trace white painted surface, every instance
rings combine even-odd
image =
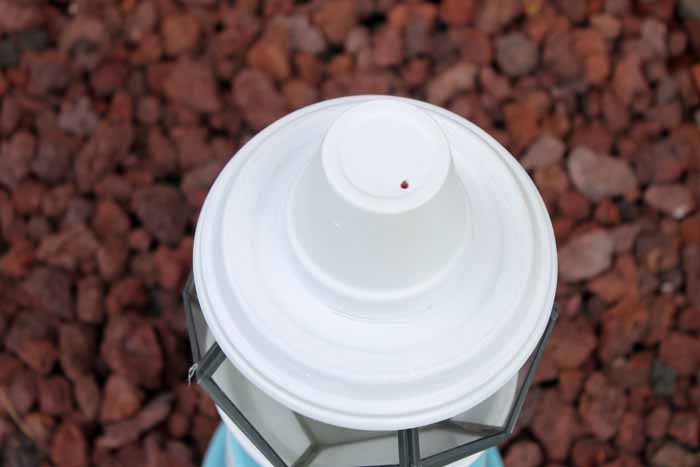
[[[419,154],[412,156],[408,171],[421,183],[439,190],[422,204],[387,215],[403,215],[429,205],[448,185],[452,172],[458,185],[435,209],[449,205],[456,213],[462,205],[465,221],[431,226],[438,242],[422,236],[396,249],[409,257],[407,274],[397,274],[395,283],[371,280],[374,264],[326,261],[336,251],[341,258],[343,247],[336,246],[319,255],[298,253],[324,237],[294,246],[294,190],[317,159],[326,130],[345,112],[378,96],[362,96],[328,101],[294,112],[264,130],[243,147],[217,178],[202,209],[195,239],[194,276],[203,311],[212,332],[225,354],[246,378],[274,400],[307,417],[343,427],[372,430],[390,430],[426,425],[458,415],[488,398],[515,376],[535,347],[547,323],[553,301],[556,281],[556,252],[551,224],[540,195],[522,168],[496,141],[468,121],[435,106],[402,98],[380,98],[418,107],[437,123],[449,144],[452,166],[441,185],[434,181]],[[345,174],[366,192],[391,198],[390,188],[350,167]],[[419,231],[427,217],[442,215],[431,210],[400,228],[385,230],[388,240]],[[345,233],[349,252],[363,225],[350,225]],[[381,171],[395,170],[400,161],[393,157],[386,160]],[[450,255],[435,259],[443,243]],[[313,227],[317,221],[308,211],[306,221]],[[417,262],[425,265],[409,270]]]

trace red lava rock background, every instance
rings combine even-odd
[[[699,466],[700,354],[700,63],[700,5],[694,0],[457,0],[429,1],[157,0],[68,1],[0,0],[0,451],[3,466],[197,466],[218,419],[213,404],[198,388],[186,386],[189,352],[179,292],[190,266],[194,223],[207,189],[223,165],[252,135],[285,113],[319,100],[344,95],[370,93],[406,95],[433,102],[470,119],[500,140],[525,166],[540,189],[553,218],[558,243],[561,274],[557,298],[561,313],[514,437],[502,448],[508,467],[561,466]]]

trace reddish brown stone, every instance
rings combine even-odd
[[[74,397],[78,407],[85,418],[89,420],[93,420],[96,419],[100,405],[100,389],[95,381],[90,377],[82,377],[73,381]]]
[[[51,446],[51,458],[57,467],[86,467],[89,465],[88,458],[88,444],[84,434],[79,427],[67,421],[58,428],[53,438]]]
[[[67,86],[69,79],[67,57],[60,51],[54,49],[45,51],[27,54],[23,64],[27,66],[29,77],[29,90],[34,94],[39,95],[46,94],[53,91],[59,91]]]
[[[653,272],[666,271],[670,270],[676,267],[680,261],[678,247],[678,242],[673,238],[663,233],[649,231],[647,232],[642,232],[637,239],[635,251],[636,255],[642,266]]]
[[[93,223],[94,230],[100,237],[105,238],[112,236],[121,236],[126,235],[129,231],[130,225],[130,221],[127,215],[121,207],[117,203],[112,200],[102,200],[96,205]]]
[[[700,428],[700,420],[696,412],[680,412],[673,414],[669,427],[669,432],[671,436],[686,446],[693,448],[697,448],[699,444]]]
[[[609,268],[611,263],[614,244],[609,234],[605,230],[596,229],[578,236],[573,239],[562,248],[559,253],[559,272],[564,279],[572,282],[593,277]]]
[[[266,75],[254,69],[246,69],[239,73],[233,85],[233,96],[236,103],[242,111],[246,122],[257,131],[263,128],[284,115],[287,109],[284,98],[277,89],[271,79]]]
[[[130,97],[123,93],[119,92],[128,74],[128,69],[125,63],[118,61],[110,61],[100,65],[91,73],[91,84],[96,94],[100,96],[115,95],[112,103],[113,107],[116,101],[130,102]],[[97,117],[89,107],[79,113],[76,117],[84,117],[87,123],[86,128],[81,131],[89,133],[91,129],[95,127],[98,121]],[[81,119],[76,118],[72,126],[76,129]]]
[[[290,47],[295,51],[306,52],[312,54],[318,54],[322,52],[327,48],[327,44],[323,35],[319,29],[310,23],[307,17],[303,15],[293,15],[285,18],[289,33]]]
[[[92,328],[78,324],[63,324],[59,329],[59,338],[60,360],[61,366],[66,376],[75,381],[86,376],[93,370],[94,364],[94,357],[96,353],[96,334]]]
[[[566,147],[564,143],[557,138],[550,135],[543,135],[530,146],[521,161],[522,165],[528,169],[545,167],[559,162],[563,157]]]
[[[662,341],[659,353],[660,357],[663,361],[682,375],[688,375],[693,373],[697,368],[700,361],[700,338],[690,335],[678,332],[671,332],[667,338]]]
[[[155,388],[159,386],[163,367],[163,354],[153,329],[150,325],[130,317],[118,316],[109,320],[101,346],[100,353],[111,368],[118,374],[123,376],[133,383],[149,388]]]
[[[454,94],[458,92],[472,89],[475,83],[477,68],[473,65],[469,63],[459,63],[444,70],[440,73],[427,84],[427,97],[430,102],[439,105],[444,105]]]
[[[611,362],[606,362],[606,375],[611,382],[617,386],[628,389],[643,388],[649,383],[651,376],[654,360],[654,355],[648,352],[641,352],[628,357],[619,357]]]
[[[594,200],[598,200],[608,196],[621,195],[632,193],[637,189],[637,181],[635,175],[624,161],[607,156],[597,155],[586,147],[576,147],[569,156],[568,165],[568,171],[573,182],[579,190]]]
[[[496,32],[504,27],[512,21],[522,13],[523,3],[516,0],[495,0],[483,4],[483,8],[478,8],[476,15],[476,24],[478,28],[486,32],[491,33]]]
[[[489,36],[482,30],[475,28],[467,27],[465,28],[450,28],[448,34],[451,42],[460,52],[463,59],[468,62],[480,65],[485,67],[490,65],[492,61],[494,53],[493,51],[494,45]]]
[[[655,451],[651,457],[651,464],[655,467],[664,467],[668,466],[679,467],[693,467],[697,465],[697,455],[685,449],[670,441],[666,441],[659,449]]]
[[[82,320],[89,323],[100,323],[104,312],[102,300],[102,286],[98,278],[93,276],[87,276],[80,280],[77,287],[77,304],[76,308],[78,317]]]
[[[263,35],[249,50],[247,56],[247,60],[250,66],[278,80],[285,80],[289,75],[291,70],[290,63],[290,43],[288,29],[284,23],[276,22],[270,25]]]
[[[98,242],[93,233],[90,229],[81,223],[76,223],[65,228],[55,234],[46,236],[40,244],[37,251],[37,258],[45,262],[50,265],[72,270],[76,269],[82,261],[89,258],[94,254],[98,247]]]
[[[222,167],[219,162],[212,162],[189,172],[183,179],[181,185],[181,189],[184,193],[188,201],[191,206],[197,208],[201,207],[210,188],[220,171]]]
[[[696,214],[683,220],[681,224],[681,233],[683,238],[685,242],[689,243],[693,243],[700,244],[700,215]]]
[[[669,422],[671,418],[671,413],[668,407],[664,405],[657,407],[646,417],[644,427],[645,425],[645,433],[649,438],[656,439],[660,439],[664,437],[667,432],[669,426]]]
[[[569,320],[563,319],[558,322],[551,335],[546,348],[545,352],[550,353],[559,368],[575,368],[583,364],[591,354],[596,345],[596,338],[592,328],[587,319],[580,317],[573,320]]]
[[[525,75],[533,71],[538,63],[538,53],[536,44],[524,35],[516,32],[503,36],[496,41],[496,59],[499,66],[508,76],[515,77]]]
[[[205,62],[195,61],[187,57],[182,57],[175,63],[162,84],[162,89],[168,98],[185,105],[192,110],[200,112],[214,112],[220,110],[222,101],[217,94],[215,78],[210,67]]]
[[[64,318],[70,318],[73,314],[73,300],[71,290],[72,284],[69,276],[64,272],[54,268],[40,267],[34,269],[29,275],[22,285],[22,289],[28,296],[33,304],[37,309],[45,311]]]
[[[113,375],[108,378],[104,388],[104,395],[101,403],[100,418],[103,422],[112,422],[127,419],[136,413],[140,408],[144,398],[143,392],[126,379],[117,375]]]
[[[163,394],[151,400],[137,415],[130,419],[112,424],[106,427],[104,434],[96,439],[96,447],[103,449],[112,449],[124,446],[138,439],[141,434],[157,425],[166,419],[171,409],[172,396],[169,394]]]
[[[0,147],[0,184],[10,189],[14,189],[18,184],[29,172],[35,154],[36,140],[30,133],[23,131],[15,133],[7,142],[3,141]]]
[[[164,17],[161,27],[164,40],[163,43],[164,49],[167,54],[176,55],[186,52],[190,52],[196,48],[200,35],[201,27],[196,17],[188,12],[177,12]]]
[[[580,370],[562,370],[559,374],[559,390],[562,398],[565,402],[570,403],[574,402],[577,398],[583,385],[585,378],[585,373]]]
[[[9,277],[20,278],[26,274],[34,259],[34,244],[26,239],[22,238],[13,243],[9,250],[0,258],[0,272]]]
[[[184,170],[189,170],[207,163],[213,159],[210,145],[208,144],[206,131],[199,127],[181,126],[172,129],[170,134],[175,148],[176,148],[177,160],[179,167]]]
[[[443,21],[451,26],[461,26],[465,25],[473,20],[477,5],[471,0],[447,0],[442,2],[441,1],[439,13],[440,17]]]
[[[600,465],[612,456],[612,448],[606,443],[597,439],[591,438],[581,438],[574,443],[571,456],[573,461],[573,465],[578,466],[587,466]]]
[[[392,27],[388,27],[383,29],[374,35],[373,52],[373,60],[376,65],[382,67],[398,65],[403,61],[404,55],[404,47],[403,38],[400,31]]]
[[[646,145],[640,148],[639,157],[635,158],[636,166],[635,170],[638,176],[641,181],[652,181],[658,183],[667,183],[675,181],[685,172],[688,167],[690,157],[688,150],[676,141],[665,139],[650,145]]]
[[[504,109],[504,115],[508,132],[512,139],[512,144],[510,145],[515,153],[519,153],[534,142],[539,132],[537,110],[526,102],[515,102],[506,105]]]
[[[113,280],[121,276],[125,271],[128,259],[128,251],[127,240],[122,237],[110,237],[98,248],[96,257],[97,261],[98,269],[102,278],[107,281]]]
[[[176,438],[182,438],[186,436],[189,430],[190,426],[190,422],[189,418],[185,415],[181,413],[173,413],[168,420],[168,433],[172,436]]]
[[[589,217],[590,211],[590,204],[586,197],[575,191],[568,191],[558,198],[557,203],[562,214],[575,221],[580,221]]]
[[[558,31],[547,36],[545,40],[542,59],[545,66],[559,79],[565,81],[580,79],[583,72],[583,63],[579,53],[575,51],[574,46],[575,36],[569,31]]]
[[[603,333],[600,343],[599,354],[602,361],[606,362],[620,356],[626,355],[633,349],[634,345],[640,341],[646,331],[649,319],[649,315],[644,305],[633,299],[628,299],[622,301],[616,306],[606,311],[602,317]]]
[[[700,332],[700,309],[696,308],[686,308],[681,314],[679,318],[679,328],[686,331]]]
[[[618,432],[621,420],[624,414],[626,406],[626,399],[623,391],[615,386],[611,386],[605,377],[599,373],[592,373],[585,385],[578,412],[590,431],[598,438],[602,440],[607,440],[611,438]]]
[[[693,306],[700,306],[700,245],[694,244],[689,244],[683,251],[683,269],[685,274],[686,288],[686,292],[690,301]]]
[[[133,277],[128,277],[117,281],[112,285],[105,300],[106,309],[111,316],[122,315],[125,310],[132,309],[138,309],[147,304],[148,299],[145,292],[143,283],[139,280]],[[128,318],[125,322],[129,322]]]
[[[304,52],[295,54],[294,61],[296,69],[302,79],[310,84],[317,85],[321,78],[321,69],[322,65],[319,59],[310,53],[302,53]]]
[[[65,379],[59,376],[55,376],[48,378],[39,380],[38,388],[39,392],[39,403],[41,412],[51,415],[63,415],[68,413],[72,410],[73,405],[69,382]]]
[[[192,432],[191,433],[199,450],[204,450],[208,446],[209,442],[219,423],[218,417],[210,417],[201,415],[197,415],[193,420]]]
[[[187,223],[187,212],[183,209],[184,199],[180,192],[168,185],[161,184],[135,191],[132,201],[132,208],[143,224],[146,230],[163,243],[170,244],[175,244],[180,240]]]
[[[543,456],[542,451],[538,444],[531,441],[520,441],[509,447],[504,458],[504,461],[506,465],[514,467],[536,467],[540,465],[543,460]]]
[[[648,85],[641,69],[641,62],[639,57],[633,54],[630,54],[618,62],[614,69],[612,86],[616,93],[623,103],[628,104],[632,102],[632,100],[648,91]]]
[[[571,407],[560,400],[556,391],[550,390],[544,394],[532,424],[533,432],[542,443],[550,459],[556,461],[562,461],[567,458],[572,441],[579,431],[580,422],[575,411]]]
[[[90,139],[80,151],[75,162],[75,176],[78,187],[83,191],[90,189],[109,172],[114,169],[121,160],[126,156],[133,137],[133,129],[127,124],[112,125],[101,124],[93,133]]]
[[[25,414],[35,405],[38,396],[37,383],[37,378],[31,371],[16,371],[12,380],[6,393],[11,403],[14,410],[19,414]]]
[[[301,80],[292,80],[285,83],[282,89],[282,92],[286,98],[290,108],[294,110],[314,103],[318,98],[318,93],[316,89],[305,81]]]
[[[588,288],[605,302],[610,303],[616,302],[624,296],[631,297],[636,297],[638,294],[638,275],[637,266],[633,257],[626,255],[618,258],[615,264],[615,269],[599,276],[588,283]]]
[[[645,439],[644,434],[641,429],[642,423],[642,419],[638,414],[629,412],[624,414],[620,422],[620,427],[615,440],[617,446],[621,447],[625,452],[636,453],[641,452],[645,445]]]
[[[541,138],[546,140],[538,145],[538,141],[532,144],[522,161],[523,165],[527,168],[537,168],[547,166],[552,159],[558,159],[551,156],[557,153],[557,147],[551,141],[547,140],[548,136],[546,135]],[[483,68],[479,76],[481,84],[487,93],[492,95],[499,100],[507,98],[512,91],[510,83],[508,79],[498,74],[492,68]],[[528,153],[532,150],[532,155],[528,157]]]
[[[614,225],[620,222],[621,218],[620,210],[619,210],[617,205],[608,199],[603,199],[605,200],[600,201],[598,205],[595,210],[594,215],[595,220],[604,225]]]
[[[55,427],[55,421],[50,415],[38,412],[33,412],[24,417],[23,421],[32,439],[40,446],[46,446],[50,440],[51,435]]]
[[[5,344],[7,348],[15,353],[34,370],[41,374],[47,374],[52,368],[57,358],[56,346],[52,337],[53,333],[51,327],[41,318],[37,316],[31,316],[25,313],[20,315],[14,319],[5,340]]]
[[[332,1],[322,3],[314,15],[314,22],[317,23],[329,40],[334,43],[342,43],[351,29],[355,24],[357,12],[357,3],[352,0],[330,0]]]
[[[687,187],[680,185],[668,185],[666,186],[653,186],[647,189],[644,196],[646,203],[668,215],[676,219],[682,219],[695,208],[695,202],[691,192]]]

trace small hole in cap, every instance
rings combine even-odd
[[[409,184],[407,180],[403,180],[400,185],[402,189],[408,189],[409,185]]]

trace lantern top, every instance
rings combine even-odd
[[[440,189],[444,183],[451,165],[451,155],[445,135],[431,116],[413,105],[395,100],[377,99],[356,105],[338,117],[326,133],[322,145],[322,159],[324,172],[330,184],[340,196],[353,205],[371,212],[384,213],[400,213],[419,207],[433,197]]]
[[[228,359],[258,388],[298,413],[334,425],[367,430],[395,430],[430,424],[460,414],[492,395],[517,373],[539,341],[550,315],[556,284],[556,251],[550,219],[534,184],[508,152],[482,130],[451,112],[411,99],[379,96],[360,96],[327,101],[296,111],[266,128],[241,148],[215,181],[202,209],[196,231],[193,272],[201,308],[211,332]]]

